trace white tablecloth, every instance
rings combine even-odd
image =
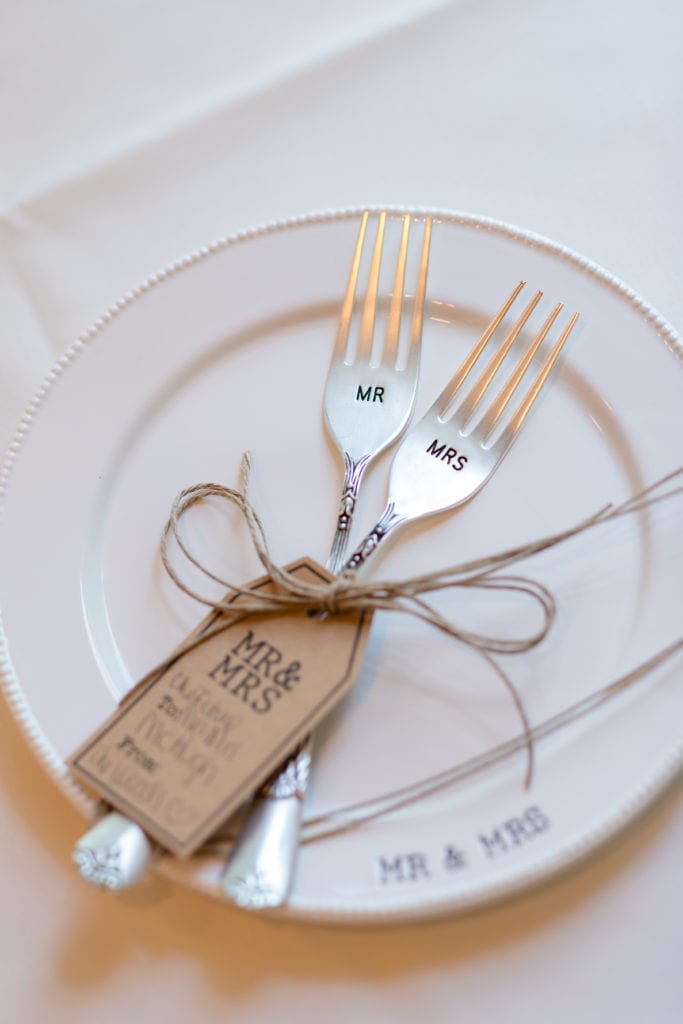
[[[683,325],[681,200],[683,96],[683,11],[678,0],[578,0],[563,4],[549,0],[348,0],[343,4],[254,0],[250,4],[160,3],[6,0],[0,16],[0,435],[5,447],[30,397],[60,351],[106,308],[155,269],[221,235],[302,212],[368,204],[416,205],[476,212],[529,228],[582,252],[633,286],[673,324]],[[622,837],[578,868],[533,892],[469,916],[389,929],[325,928],[260,920],[161,882],[117,899],[84,886],[69,859],[83,823],[33,758],[4,702],[1,706],[0,981],[3,1020],[19,1024],[168,1021],[479,1021],[675,1022],[683,1013],[681,857],[683,846],[683,788],[675,787]]]

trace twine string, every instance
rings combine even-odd
[[[527,736],[520,734],[498,745],[431,776],[388,792],[331,810],[305,819],[302,839],[304,843],[325,839],[401,809],[463,781],[468,780],[487,769],[512,757],[527,745]],[[612,699],[649,675],[683,650],[683,636],[679,636],[676,640],[656,652],[630,671],[541,722],[532,727],[532,738],[534,742],[553,734],[594,712]]]
[[[182,490],[174,501],[160,541],[161,558],[168,576],[182,592],[221,614],[208,632],[187,642],[154,671],[159,672],[200,643],[233,625],[238,618],[297,611],[331,614],[381,610],[413,616],[473,650],[483,658],[507,690],[521,722],[523,742],[527,750],[526,787],[533,781],[534,735],[520,693],[495,656],[526,653],[539,645],[546,637],[556,618],[556,600],[548,587],[531,577],[506,572],[513,566],[602,525],[638,512],[683,492],[683,465],[617,505],[609,504],[574,525],[531,542],[432,572],[396,581],[360,581],[353,570],[346,570],[329,582],[307,581],[277,565],[270,556],[265,527],[249,498],[250,454],[245,452],[241,462],[241,490],[213,483],[198,484]],[[254,591],[224,579],[204,564],[190,549],[182,535],[181,520],[193,506],[213,496],[235,505],[246,521],[253,546],[264,569],[276,587],[271,591]],[[424,596],[458,588],[501,591],[531,599],[541,612],[538,626],[515,638],[467,629],[446,617]],[[175,543],[185,559],[209,580],[224,587],[226,594],[220,599],[207,596],[183,579],[171,559],[171,540]]]

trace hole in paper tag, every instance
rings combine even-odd
[[[369,612],[351,612],[320,618],[301,612],[239,616],[240,595],[234,598],[235,616],[213,611],[187,639],[207,638],[137,685],[110,718],[72,756],[68,762],[75,777],[137,823],[164,847],[180,857],[190,856],[255,791],[352,688],[359,670],[372,617]],[[306,581],[323,583],[335,577],[312,560],[304,558],[285,568]],[[268,575],[246,585],[252,592],[275,589]]]

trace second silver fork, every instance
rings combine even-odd
[[[416,396],[432,225],[431,217],[425,221],[409,336],[402,356],[401,329],[411,222],[409,214],[403,217],[383,346],[375,344],[380,279],[387,215],[383,211],[379,216],[355,350],[350,332],[369,217],[368,211],[363,215],[339,320],[335,344],[325,386],[324,408],[326,425],[344,460],[344,481],[340,507],[327,568],[336,574],[343,563],[361,480],[370,463],[403,433],[409,421]],[[285,902],[291,886],[294,860],[298,849],[303,800],[311,766],[312,740],[310,736],[273,780],[257,794],[244,825],[233,846],[223,881],[223,889],[237,905],[253,909],[278,906]]]
[[[481,415],[480,411],[504,363],[543,295],[537,291],[470,387],[465,385],[525,284],[520,281],[474,347],[428,411],[410,431],[396,453],[391,467],[388,502],[380,519],[346,563],[344,569],[357,571],[391,532],[414,520],[459,506],[473,497],[489,478],[512,445],[554,367],[579,317],[573,313],[523,398],[503,423],[535,358],[563,308],[559,302],[522,353],[513,370]],[[268,853],[267,869],[278,879],[278,895],[286,888],[283,879],[289,881],[297,847],[291,833],[275,829]],[[231,894],[237,903],[254,908],[279,905],[274,888],[259,887],[258,871],[252,879],[253,885]],[[310,758],[305,748],[300,757],[290,760],[290,770],[295,773],[299,763],[306,776]],[[264,809],[270,804],[277,816],[277,801],[263,801]]]

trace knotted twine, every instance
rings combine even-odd
[[[184,593],[222,615],[201,637],[190,639],[153,672],[162,671],[183,654],[232,625],[239,618],[297,611],[330,615],[357,611],[388,611],[411,615],[475,651],[488,663],[510,694],[521,722],[527,754],[525,786],[530,786],[533,775],[533,731],[517,688],[494,656],[500,654],[518,654],[532,650],[548,635],[556,616],[556,600],[547,586],[529,576],[509,574],[501,571],[612,520],[640,512],[683,491],[683,466],[616,505],[608,503],[587,518],[566,529],[519,546],[432,572],[397,581],[361,581],[354,570],[343,571],[330,582],[308,582],[277,565],[270,556],[265,528],[249,497],[250,452],[242,456],[240,471],[241,490],[209,482],[182,489],[175,499],[161,536],[160,551],[164,567],[171,580]],[[276,587],[270,592],[250,590],[218,576],[192,553],[181,534],[180,521],[195,504],[215,496],[236,506],[245,519],[258,559]],[[445,617],[422,596],[456,588],[496,590],[525,595],[537,604],[541,613],[540,626],[521,636],[512,638],[469,630]],[[209,598],[184,581],[172,563],[170,553],[171,538],[188,561],[204,576],[227,590],[222,599]],[[239,597],[238,611],[233,602]]]

